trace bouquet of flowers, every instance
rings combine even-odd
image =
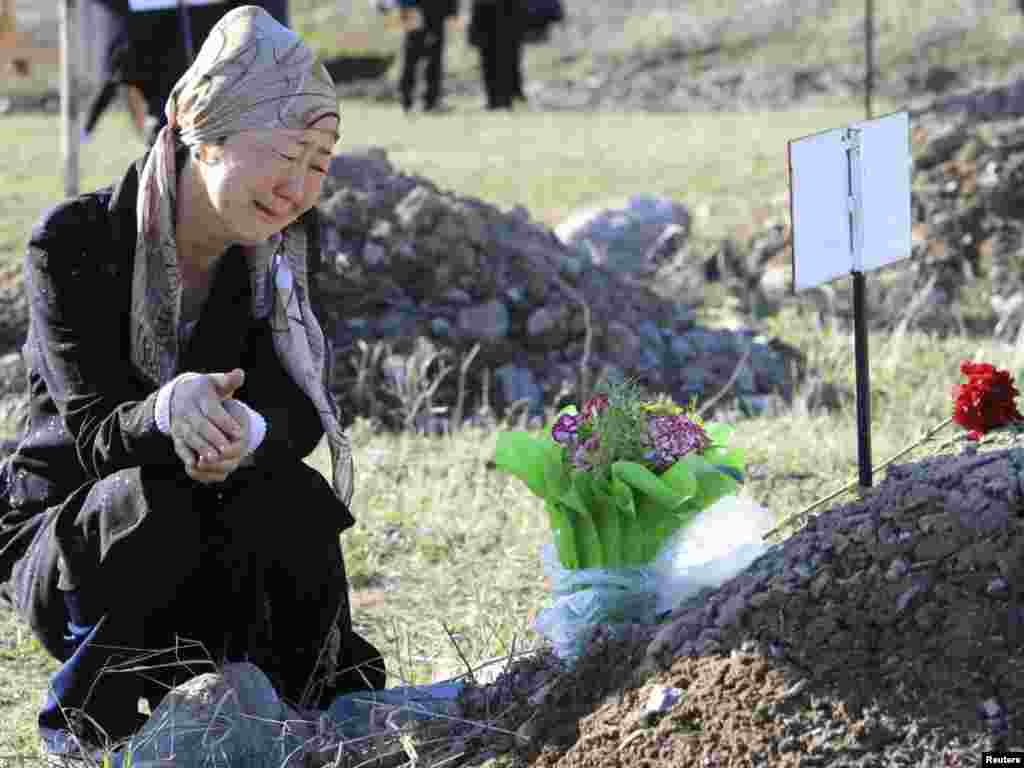
[[[496,467],[521,479],[545,503],[555,542],[544,549],[545,570],[551,578],[554,603],[538,615],[533,625],[553,642],[558,656],[569,661],[579,656],[591,631],[599,627],[612,631],[635,622],[650,623],[684,597],[737,573],[764,550],[760,542],[744,546],[743,529],[753,529],[756,518],[769,516],[767,510],[734,495],[743,479],[743,453],[727,445],[733,429],[727,425],[704,422],[692,407],[684,408],[665,397],[648,398],[632,382],[604,386],[579,409],[573,405],[563,408],[546,434],[536,436],[516,430],[498,434]]]
[[[696,514],[723,496],[735,493],[743,475],[743,456],[739,450],[727,448],[732,427],[703,421],[691,406],[687,410],[665,397],[645,398],[635,384],[629,382],[603,387],[578,410],[573,404],[561,410],[548,434],[538,438],[522,431],[499,433],[495,461],[498,468],[519,478],[545,502],[560,563],[566,569],[607,568],[642,566],[652,562],[667,539],[692,521]]]

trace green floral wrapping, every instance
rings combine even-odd
[[[744,462],[741,450],[726,447],[733,427],[710,423],[704,426],[712,444],[703,453],[686,455],[659,475],[637,462],[617,461],[610,465],[610,476],[573,468],[566,460],[564,449],[550,437],[550,430],[538,437],[523,431],[507,431],[498,435],[495,461],[498,468],[522,480],[530,490],[545,502],[560,563],[566,569],[640,567],[652,562],[669,537],[692,522],[698,513],[722,497],[736,492],[742,477]]]

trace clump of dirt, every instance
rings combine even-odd
[[[1024,722],[1017,716],[1024,702],[1024,600],[1024,449],[1004,440],[972,453],[939,456],[890,468],[884,481],[857,500],[823,512],[732,580],[685,602],[658,627],[640,627],[628,638],[598,640],[572,670],[545,654],[510,665],[494,685],[470,689],[464,699],[464,716],[491,725],[464,753],[477,755],[463,766],[501,757],[493,765],[571,768],[701,766],[980,766],[983,751],[1024,745]]]

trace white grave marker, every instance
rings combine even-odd
[[[857,384],[858,454],[861,487],[871,486],[870,421],[870,392],[864,298],[864,273],[911,256],[909,113],[902,112],[789,141],[788,145],[793,254],[793,293],[851,273],[853,280],[854,332]]]

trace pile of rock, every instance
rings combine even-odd
[[[1024,696],[1018,653],[1024,637],[1024,613],[1020,606],[1024,525],[1019,517],[1024,504],[1024,455],[1018,447],[975,454],[937,457],[890,468],[884,482],[860,500],[835,507],[811,519],[801,530],[763,556],[742,574],[715,590],[706,590],[681,604],[647,649],[653,666],[672,664],[672,658],[725,652],[755,640],[803,671],[816,684],[843,686],[846,697],[901,696],[898,684],[914,682],[912,695],[930,697],[913,703],[919,711],[943,712],[949,725],[977,726],[975,707],[994,697],[1012,710]],[[951,699],[963,700],[964,707],[950,708]],[[1005,730],[1007,723],[993,722],[992,728]],[[967,718],[962,724],[949,721],[953,716]]]
[[[914,165],[911,200],[912,244],[910,258],[873,273],[867,284],[868,323],[872,330],[890,332],[903,328],[939,334],[962,333],[989,335],[1011,341],[1019,335],[1024,317],[1024,204],[1021,182],[1024,177],[1024,119],[1010,113],[985,111],[984,104],[1007,107],[1006,97],[994,102],[981,90],[973,101],[962,97],[911,118],[911,148]],[[853,312],[850,280],[841,280],[804,292],[795,299],[789,297],[792,258],[787,202],[784,198],[763,225],[747,236],[706,245],[702,253],[689,244],[690,259],[673,258],[659,279],[663,283],[680,274],[724,283],[742,312],[769,314],[790,301],[803,302],[819,311],[822,318],[852,328]]]
[[[680,401],[709,398],[723,389],[735,373],[726,403],[745,396],[757,407],[773,396],[791,397],[802,361],[799,353],[781,342],[756,337],[755,332],[699,328],[694,317],[700,295],[664,297],[650,287],[656,267],[622,271],[618,263],[608,263],[599,249],[567,246],[520,207],[507,213],[480,201],[441,190],[427,179],[397,172],[381,149],[335,157],[320,205],[324,261],[317,286],[327,328],[336,343],[339,394],[351,392],[359,379],[360,343],[387,342],[390,354],[381,357],[374,371],[381,391],[408,391],[414,369],[424,387],[424,371],[411,361],[423,358],[424,345],[444,355],[453,369],[480,345],[465,373],[465,393],[478,399],[492,376],[495,386],[488,403],[500,412],[521,399],[534,414],[575,389],[582,360],[593,384],[603,375],[613,378],[638,377],[654,390],[670,393]],[[445,378],[431,396],[432,402],[450,405],[458,399],[458,375]],[[474,413],[481,401],[467,402],[465,413]],[[643,262],[643,252],[631,263]]]

